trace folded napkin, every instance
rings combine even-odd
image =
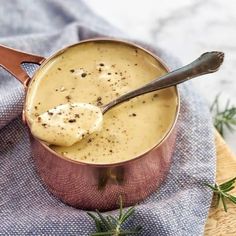
[[[50,194],[42,183],[35,171],[31,154],[28,134],[25,126],[22,122],[20,115],[24,98],[24,92],[21,84],[6,72],[1,69],[0,74],[0,218],[0,235],[88,235],[96,230],[94,222],[87,216],[86,212],[66,205]],[[202,235],[212,196],[212,192],[203,186],[204,182],[213,183],[215,176],[215,150],[212,124],[208,108],[189,83],[179,86],[181,97],[181,109],[178,121],[178,132],[176,148],[173,158],[173,163],[166,180],[158,190],[137,206],[134,216],[127,223],[127,227],[141,225],[143,229],[140,235],[172,235],[177,236]],[[76,0],[61,1],[55,0],[39,0],[33,2],[29,0],[19,0],[15,1],[5,1],[0,7],[0,43],[19,49],[45,56],[49,55],[61,48],[84,39],[99,36],[125,37],[122,33],[94,14],[83,2]],[[155,53],[166,61],[172,69],[178,65],[171,55],[167,55],[160,49],[156,48]],[[110,214],[115,214],[118,212],[113,210]],[[33,67],[27,69],[32,71]],[[157,41],[155,46],[159,46]]]

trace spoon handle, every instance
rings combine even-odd
[[[155,79],[142,87],[127,93],[121,96],[107,104],[101,107],[103,114],[111,108],[116,105],[135,97],[141,95],[161,89],[162,89],[176,85],[191,79],[195,77],[210,73],[216,72],[219,68],[223,61],[224,57],[224,53],[220,52],[212,51],[214,52],[207,52],[203,54],[197,59],[191,63],[185,66],[171,72],[161,77]]]

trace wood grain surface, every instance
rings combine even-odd
[[[211,206],[205,228],[205,236],[228,236],[226,235],[236,236],[236,205],[232,204],[232,203],[227,201],[228,210],[227,214],[223,209],[223,207],[221,204],[218,208],[214,207],[214,198]],[[216,175],[217,183],[221,183],[227,180],[236,176],[236,156],[232,152],[220,135],[216,132],[216,137],[217,159],[217,171]],[[236,195],[236,188],[232,190],[232,194]]]

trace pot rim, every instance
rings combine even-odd
[[[41,143],[41,145],[45,148],[52,154],[66,161],[76,164],[93,167],[111,167],[120,166],[126,164],[128,164],[141,158],[151,151],[161,146],[164,141],[169,137],[176,125],[178,119],[180,108],[180,96],[179,91],[177,85],[173,86],[175,89],[177,99],[177,103],[176,108],[174,121],[173,121],[171,126],[162,139],[159,140],[156,145],[149,149],[143,153],[131,159],[120,162],[104,164],[104,163],[98,164],[100,163],[88,163],[80,161],[73,160],[65,156],[61,155],[53,150],[43,141],[35,137],[31,132],[30,126],[25,112],[26,108],[26,104],[28,89],[31,83],[38,72],[43,67],[53,58],[61,54],[68,49],[83,43],[94,42],[102,42],[102,41],[118,43],[125,44],[141,50],[148,54],[160,63],[163,68],[168,72],[170,72],[169,68],[163,60],[158,56],[148,50],[137,44],[129,41],[128,40],[118,39],[110,37],[95,37],[97,38],[92,38],[81,41],[70,45],[56,52],[49,57],[45,59],[36,71],[30,80],[27,87],[23,110],[23,116],[26,123],[29,128],[30,132],[34,139]]]

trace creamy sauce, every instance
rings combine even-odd
[[[56,106],[67,103],[89,103],[98,106],[105,104],[125,93],[137,88],[166,73],[166,70],[151,56],[139,49],[119,43],[109,42],[88,42],[71,47],[44,65],[35,75],[29,87],[26,100],[26,117],[31,127],[34,120],[44,113]],[[90,163],[115,163],[131,159],[146,152],[160,142],[172,126],[174,121],[178,102],[177,99],[176,89],[174,87],[140,96],[113,108],[104,115],[103,120],[103,127],[101,131],[92,134],[86,137],[69,147],[63,146],[49,145],[56,152],[70,159]]]
[[[70,146],[79,141],[83,138],[92,133],[101,130],[102,126],[103,116],[101,109],[98,107],[90,104],[84,103],[65,103],[67,104],[60,105],[45,112],[32,120],[31,129],[32,134],[36,137],[50,144],[61,146]]]

